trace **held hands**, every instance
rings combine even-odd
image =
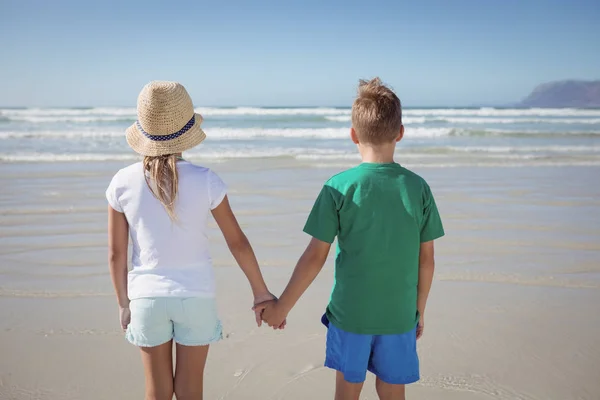
[[[289,310],[286,310],[280,302],[275,298],[256,304],[253,309],[257,317],[257,326],[261,326],[263,320],[265,322],[274,329],[284,329],[286,325],[286,320]]]
[[[263,320],[268,323],[268,321],[264,319],[263,312],[269,304],[276,303],[278,298],[268,291],[267,293],[260,295],[255,295],[254,301],[254,305],[252,309],[254,311],[255,315],[256,322],[258,327],[261,327]],[[278,327],[273,326],[274,329],[284,329],[286,324],[285,317],[283,322],[276,326]]]
[[[259,328],[262,324],[262,308],[257,308],[257,306],[264,304],[277,299],[271,292],[267,292],[262,294],[255,294],[254,299],[254,305],[252,309],[254,312],[257,325]]]

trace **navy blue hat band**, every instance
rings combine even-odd
[[[166,141],[175,139],[179,137],[188,131],[195,123],[195,113],[188,123],[180,130],[174,133],[166,135],[152,135],[146,132],[142,127],[138,119],[136,122],[137,128],[141,132],[149,139],[153,141]]]

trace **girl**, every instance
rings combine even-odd
[[[106,192],[108,201],[109,257],[110,271],[118,302],[121,326],[126,332],[126,338],[141,349],[146,381],[146,400],[171,400],[174,393],[178,400],[202,400],[203,374],[209,346],[221,338],[221,327],[215,307],[215,285],[207,235],[207,218],[212,214],[224,236],[230,251],[250,282],[255,304],[275,298],[266,287],[252,248],[237,222],[228,202],[225,183],[209,169],[194,165],[182,159],[182,152],[199,144],[207,137],[201,128],[202,117],[195,113],[191,99],[183,86],[173,82],[151,82],[143,88],[138,98],[138,121],[126,130],[127,143],[145,159],[121,170],[114,176]],[[132,241],[132,270],[127,270],[128,236]],[[173,340],[176,344],[176,366],[173,374],[172,346]],[[256,314],[257,322],[260,327],[260,315]]]

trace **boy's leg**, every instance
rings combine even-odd
[[[351,383],[346,381],[343,373],[338,371],[336,375],[336,383],[335,400],[359,400],[359,398],[364,382],[358,383]]]
[[[405,400],[405,385],[401,384],[388,384],[378,378],[376,380],[376,388],[378,396],[380,400]]]
[[[335,400],[358,400],[365,379],[372,347],[373,339],[373,335],[364,335],[346,332],[329,323],[325,315],[322,320],[324,324],[328,327],[327,337],[325,366],[333,369],[337,371],[336,378],[336,387]]]
[[[405,384],[413,383],[419,380],[419,363],[416,345],[416,327],[412,330],[402,334],[377,335],[374,340],[373,350],[369,364],[369,370],[377,376],[376,389],[381,400],[405,400]]]

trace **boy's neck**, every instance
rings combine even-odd
[[[358,145],[359,151],[361,155],[363,163],[394,163],[394,154],[396,142],[388,144],[378,145],[377,146],[360,144]]]

